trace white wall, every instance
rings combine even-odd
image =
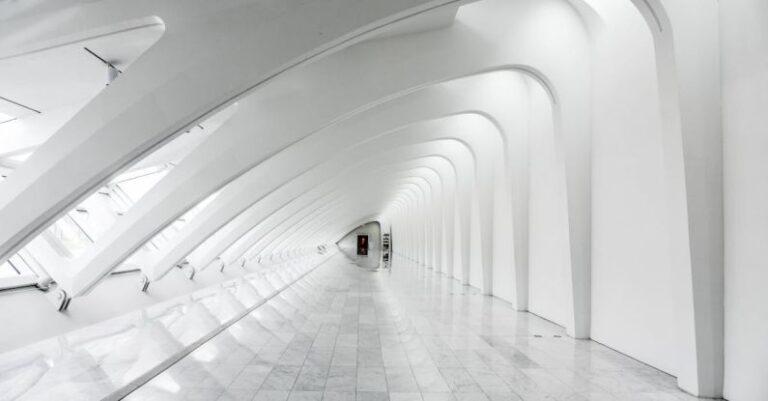
[[[568,280],[570,268],[567,211],[564,197],[565,191],[562,170],[562,165],[557,162],[554,133],[548,107],[544,107],[547,101],[540,95],[531,99],[535,107],[531,107],[529,149],[529,197],[529,303],[528,307],[529,311],[565,327],[571,307],[571,302],[568,298],[570,284]],[[533,97],[537,94],[531,91]]]
[[[473,196],[472,200],[470,228],[470,261],[468,281],[469,285],[479,289],[483,289],[483,266],[482,253],[481,231],[478,200],[478,196]]]
[[[667,216],[661,116],[653,38],[644,19],[630,3],[611,2],[603,11],[610,18],[595,40],[595,77],[593,127],[592,258],[592,338],[611,347],[674,375],[677,371],[678,354],[675,333],[679,330],[674,315],[674,295],[684,283],[673,283],[670,267],[666,220]]]
[[[725,229],[725,369],[724,396],[731,401],[768,400],[768,289],[768,159],[768,2],[761,0],[730,0],[720,3],[721,15],[722,72],[723,94]]]

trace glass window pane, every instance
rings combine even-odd
[[[9,262],[6,262],[1,265],[0,266],[0,278],[15,277],[19,275],[18,273]]]
[[[49,231],[52,235],[54,239],[58,241],[65,251],[63,257],[72,258],[80,256],[88,247],[93,241],[75,220],[70,215],[65,215],[50,227]]]

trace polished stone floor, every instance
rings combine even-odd
[[[677,390],[674,378],[591,341],[576,341],[567,337],[561,328],[531,314],[517,312],[502,301],[484,296],[453,281],[395,259],[391,269],[378,269],[353,263],[339,254],[309,275],[202,346],[128,396],[126,400],[329,400],[333,401],[358,400],[426,401],[449,400],[683,400],[696,399]]]
[[[0,401],[74,400],[79,401],[116,400],[155,376],[195,349],[270,300],[282,296],[283,290],[292,291],[294,283],[299,282],[316,267],[329,259],[329,255],[309,254],[283,261],[259,264],[243,271],[243,276],[107,320],[29,345],[0,355]]]

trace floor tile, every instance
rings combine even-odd
[[[690,401],[694,399],[678,390],[674,378],[596,343],[569,339],[562,328],[528,313],[517,312],[507,304],[492,298],[477,296],[478,292],[455,281],[414,266],[393,264],[389,271],[359,267],[338,258],[310,274],[239,322],[237,328],[225,331],[129,396],[128,400],[175,400],[208,398],[223,401],[270,400],[381,401]]]

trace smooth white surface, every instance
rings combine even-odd
[[[680,343],[688,340],[676,337],[684,328],[677,317],[675,294],[685,287],[685,282],[676,280],[673,270],[686,268],[671,264],[668,245],[670,234],[665,183],[664,146],[654,43],[646,22],[630,3],[603,2],[606,15],[606,26],[597,38],[596,59],[606,61],[595,64],[595,72],[600,79],[595,80],[595,114],[593,118],[593,216],[592,311],[592,338],[664,370],[678,374],[683,353]]]
[[[567,212],[564,200],[565,188],[558,166],[555,150],[553,133],[545,116],[540,116],[532,107],[530,119],[544,126],[534,131],[536,135],[531,135],[529,155],[530,184],[528,224],[530,228],[529,245],[529,289],[528,310],[564,327],[568,321],[569,301],[568,297],[570,256],[568,244],[568,233]]]
[[[216,334],[274,297],[326,260],[328,256],[310,255],[285,264],[272,265],[242,279],[224,283],[144,309],[10,352],[0,355],[0,386],[3,390],[0,400],[33,400],[66,399],[89,400],[118,399],[161,371]]]
[[[104,276],[129,261],[154,282],[177,285],[165,275],[179,264],[207,280],[251,261],[279,262],[338,239],[357,226],[373,219],[393,227],[394,241],[408,259],[562,325],[570,337],[594,339],[677,377],[679,386],[696,395],[727,396],[739,401],[768,398],[760,372],[765,371],[762,339],[766,334],[761,256],[763,122],[766,6],[747,0],[726,6],[711,0],[487,0],[417,12],[445,1],[337,2],[330,6],[297,2],[100,1],[0,6],[0,64],[10,60],[40,60],[80,43],[104,40],[120,32],[164,27],[165,35],[104,91],[85,89],[57,97],[68,84],[55,74],[49,75],[55,90],[46,95],[21,78],[45,68],[11,69],[14,95],[28,93],[60,109],[45,112],[45,127],[32,116],[0,126],[2,131],[26,122],[39,128],[40,138],[0,137],[2,173],[11,175],[0,184],[0,251],[7,255],[122,170],[173,160],[176,166],[135,205],[97,228],[95,242],[69,261],[36,246],[52,239],[39,237],[29,246],[48,267],[45,272],[95,316],[109,316],[109,308],[101,307]],[[144,157],[172,136],[237,99],[239,105],[219,114],[221,127]],[[55,101],[94,97],[88,105],[60,106]],[[145,246],[161,232],[173,233],[161,247]],[[123,290],[126,309],[146,296]],[[28,160],[25,148],[49,138]],[[215,194],[220,194],[204,207],[195,205]],[[24,305],[19,296],[8,304]]]
[[[367,268],[365,263],[348,261],[339,257],[317,270],[285,297],[268,304],[281,314],[260,308],[127,397],[130,401],[163,399],[172,400],[202,399],[227,401],[240,400],[419,400],[490,400],[527,401],[553,399],[586,400],[696,400],[675,388],[674,378],[591,341],[574,340],[564,335],[563,329],[531,314],[516,311],[503,301],[482,296],[476,291],[395,256],[390,269]]]
[[[768,148],[768,137],[765,131],[768,121],[765,105],[768,101],[768,57],[764,51],[768,45],[768,26],[765,22],[768,15],[768,4],[761,1],[742,0],[720,5],[723,55],[723,100],[725,196],[725,365],[724,396],[730,400],[756,400],[768,397],[768,383],[765,379],[765,373],[768,369],[768,349],[765,345],[765,339],[768,334],[768,293],[765,286],[768,281],[768,269],[765,264],[768,235],[768,182],[765,153]]]

